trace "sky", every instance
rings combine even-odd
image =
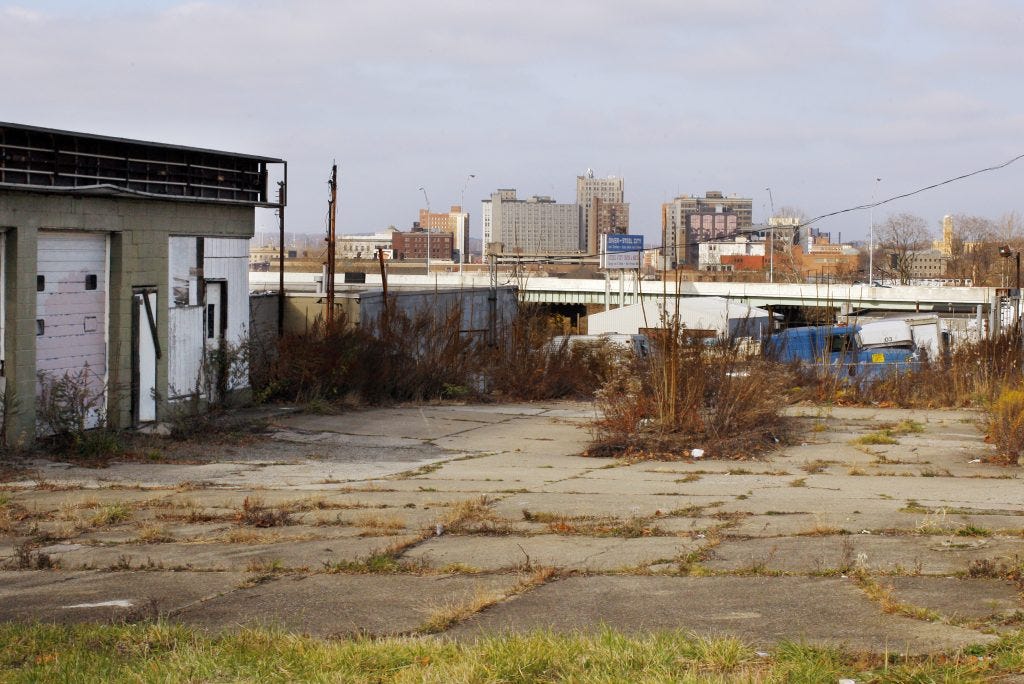
[[[755,221],[767,217],[773,207],[796,206],[810,217],[905,192],[1024,154],[1024,3],[1014,0],[808,0],[518,0],[231,1],[55,0],[0,2],[0,121],[285,158],[289,163],[288,231],[313,234],[325,230],[330,164],[339,163],[339,231],[350,234],[411,225],[424,205],[423,186],[434,211],[466,200],[474,237],[480,237],[480,202],[498,187],[574,202],[576,175],[623,176],[633,232],[646,234],[649,247],[660,243],[660,205],[675,196],[716,190],[753,199]],[[1023,161],[875,209],[875,223],[898,211],[921,215],[934,232],[946,212],[994,217],[1024,209]],[[871,216],[862,210],[815,224],[845,241],[865,238]],[[276,216],[261,210],[256,229],[275,230]]]

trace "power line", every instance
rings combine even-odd
[[[820,215],[799,225],[804,226],[810,225],[822,219],[846,213],[877,207],[899,199],[910,197],[924,192],[933,189],[980,174],[1005,168],[1023,158],[1024,154],[1013,157],[1003,163],[977,170],[945,180],[905,193],[875,202],[856,206]]]

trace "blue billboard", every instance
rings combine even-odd
[[[607,234],[601,236],[601,244],[600,267],[607,269],[635,269],[640,267],[642,258],[642,252],[644,248],[644,236],[638,235]]]

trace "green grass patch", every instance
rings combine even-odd
[[[558,635],[542,631],[461,642],[425,637],[321,640],[276,630],[248,629],[213,636],[197,629],[157,622],[118,626],[0,625],[0,682],[71,681],[133,682],[216,681],[298,682],[307,681],[380,682],[610,682],[614,681],[677,682],[738,681],[781,682],[833,682],[843,678],[874,682],[980,681],[1020,672],[1024,665],[1024,630],[1006,634],[995,644],[932,657],[908,658],[892,654],[868,655],[785,642],[765,654],[732,637],[702,638],[674,631],[630,636],[605,628],[592,634]]]
[[[866,445],[894,445],[899,443],[897,439],[893,436],[889,430],[882,430],[876,432],[870,433],[857,438],[853,440],[855,444]]]

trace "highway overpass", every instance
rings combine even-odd
[[[971,287],[874,287],[865,285],[762,283],[684,282],[678,284],[678,297],[718,296],[760,307],[792,307],[825,306],[848,312],[879,310],[936,312],[941,314],[976,313],[978,305],[987,309],[996,294],[995,288]],[[628,278],[624,281],[541,277],[512,278],[501,272],[498,284],[518,284],[526,301],[558,304],[614,307],[635,302],[637,298],[654,299],[677,295],[675,282],[634,280]],[[488,276],[451,273],[433,273],[428,275],[388,275],[389,287],[403,288],[408,287],[445,289],[463,287],[487,287]],[[285,290],[291,292],[317,292],[321,275],[313,273],[286,273]],[[254,291],[277,291],[278,273],[252,272],[249,284]],[[339,273],[337,290],[375,288],[382,286],[379,274],[366,274],[366,284],[343,284]]]

